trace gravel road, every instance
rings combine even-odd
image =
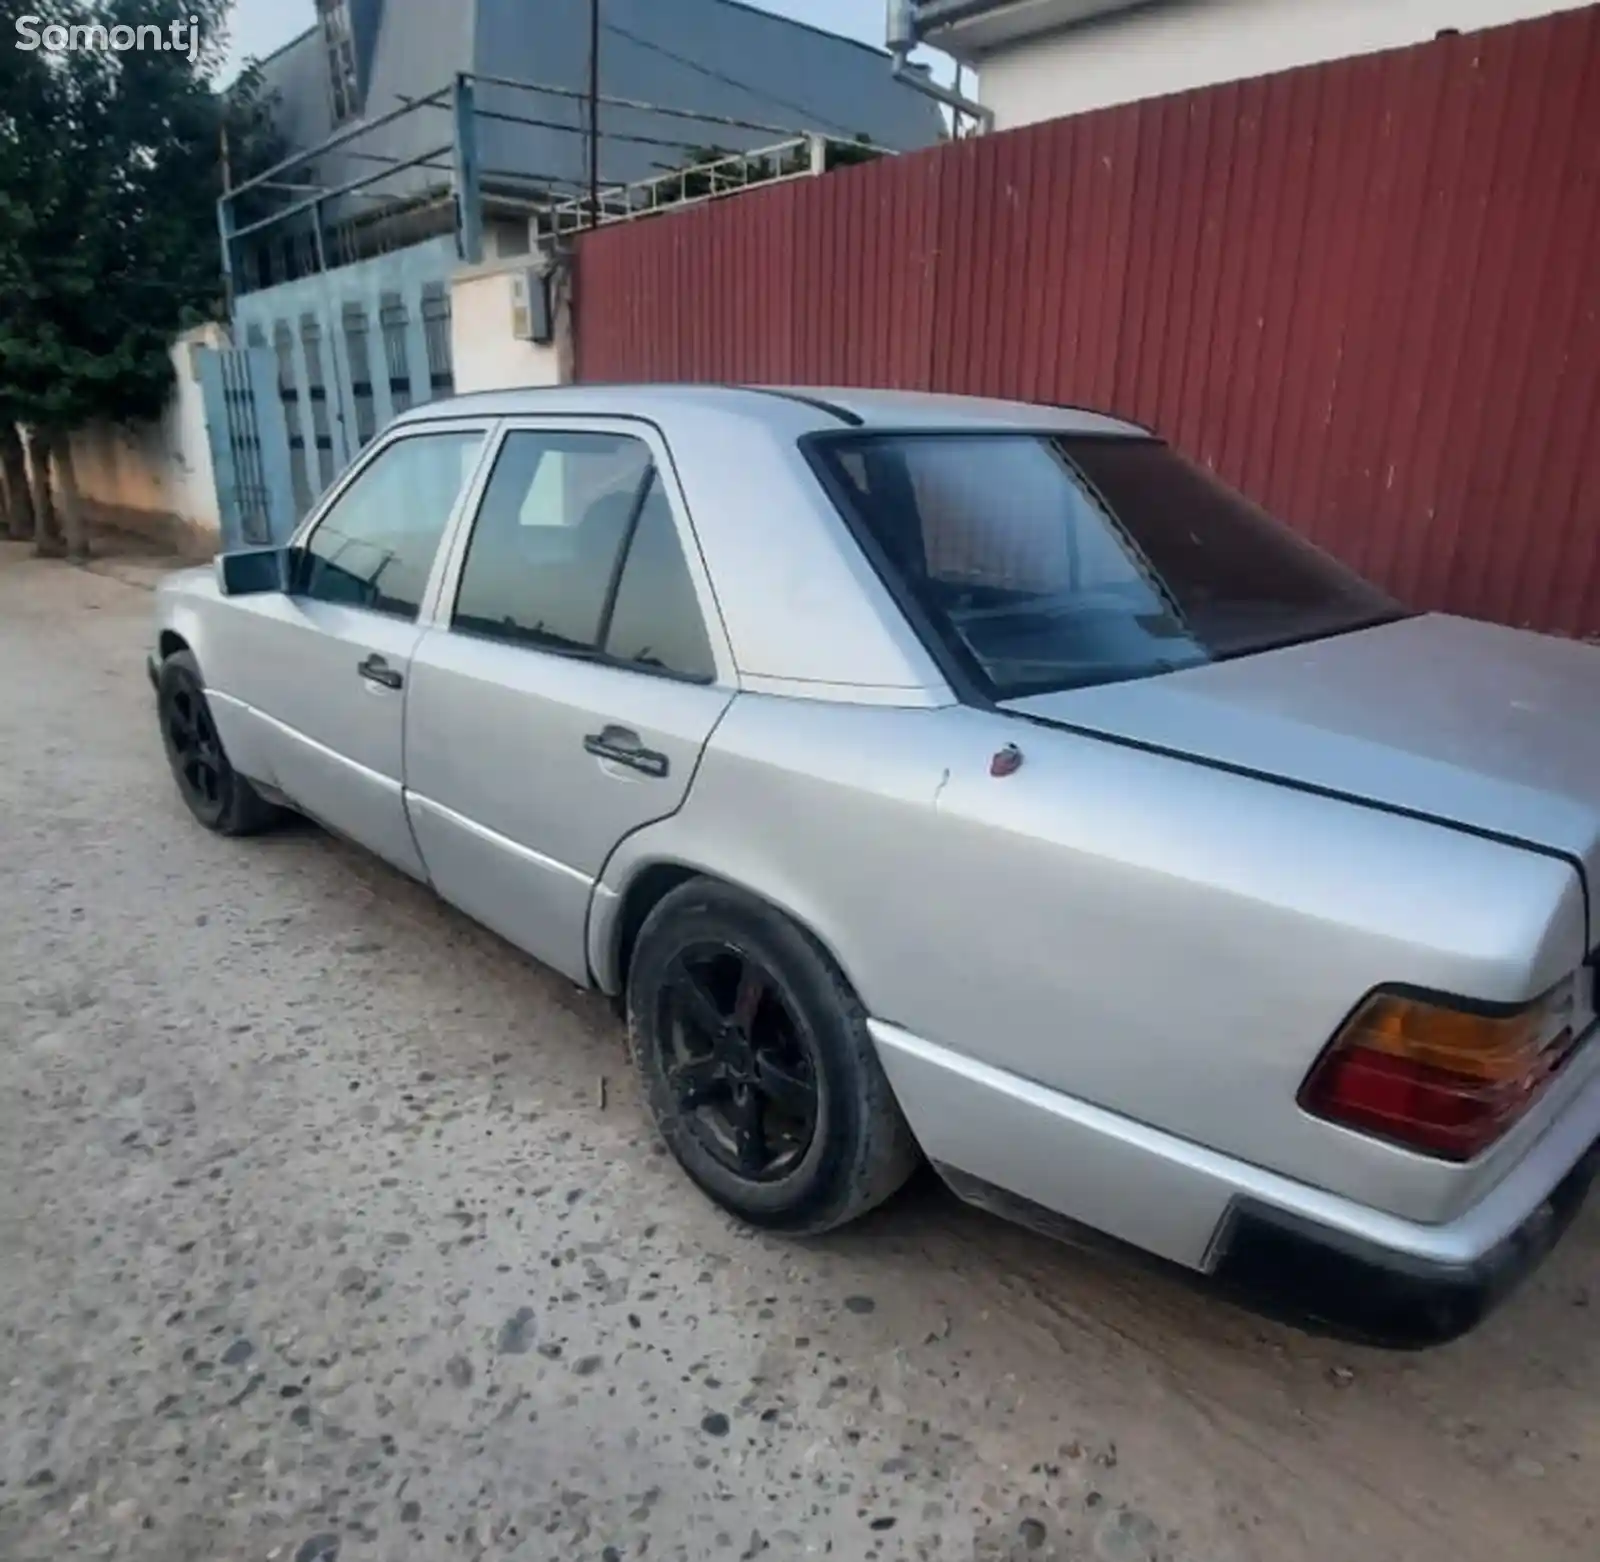
[[[1080,1254],[961,1207],[928,1177],[858,1228],[817,1242],[772,1241],[736,1230],[684,1183],[647,1131],[610,1013],[372,860],[305,825],[246,844],[209,838],[185,814],[166,774],[140,658],[151,598],[124,582],[30,559],[0,545],[0,1551],[0,1558],[307,1562],[799,1558],[1139,1562],[1497,1562],[1600,1557],[1600,1209],[1591,1208],[1550,1265],[1480,1334],[1436,1354],[1395,1357],[1314,1340],[1114,1258]]]

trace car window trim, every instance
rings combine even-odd
[[[468,494],[470,502],[455,519],[456,531],[427,626],[444,633],[460,633],[483,642],[504,645],[519,652],[599,665],[648,677],[706,687],[737,688],[739,677],[715,584],[666,432],[656,420],[620,412],[554,412],[546,414],[519,414],[496,419],[475,481]],[[685,674],[614,658],[602,651],[583,656],[555,648],[518,644],[509,639],[458,628],[451,623],[466,558],[492,475],[506,441],[516,432],[548,435],[606,433],[639,439],[649,450],[654,474],[660,482],[672,516],[675,534],[694,589],[694,597],[715,669],[710,676]]]
[[[650,464],[638,484],[611,571],[597,627],[595,651],[607,656],[617,600],[643,513],[651,492],[659,480],[652,450]]]
[[[517,629],[492,631],[474,627],[475,621],[445,625],[448,633],[484,643],[501,646],[514,651],[592,666],[690,686],[713,687],[722,683],[717,674],[701,675],[683,673],[666,667],[656,667],[612,656],[603,651],[563,647],[530,639],[519,639]],[[531,637],[534,631],[520,631]]]
[[[288,548],[302,554],[309,546],[313,536],[346,495],[384,454],[407,439],[478,433],[481,441],[473,467],[457,494],[455,503],[441,530],[422,597],[415,612],[409,615],[356,603],[328,604],[424,627],[430,624],[441,571],[468,499],[475,494],[482,479],[484,457],[492,443],[498,420],[481,417],[466,419],[421,420],[392,429],[377,437],[325,492],[292,535]]]

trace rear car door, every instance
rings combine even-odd
[[[510,426],[502,436],[474,523],[459,536],[436,622],[413,657],[407,706],[405,778],[410,816],[430,878],[442,896],[545,963],[581,982],[587,974],[585,931],[594,884],[622,839],[681,808],[705,745],[735,694],[732,661],[706,573],[664,446],[654,429],[625,421],[539,422]]]
[[[381,446],[356,470],[300,540],[294,587],[289,594],[242,597],[207,678],[229,707],[229,726],[244,729],[229,745],[245,772],[279,790],[304,812],[419,878],[425,872],[404,809],[402,778],[405,684],[422,627],[421,616],[442,576],[446,531],[484,451],[489,424],[410,427]]]

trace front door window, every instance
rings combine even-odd
[[[335,502],[310,535],[296,595],[356,607],[410,620],[417,617],[443,532],[476,463],[483,439],[482,431],[450,431],[403,437],[382,450]]]

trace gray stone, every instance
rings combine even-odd
[[[1163,1540],[1162,1530],[1148,1516],[1135,1510],[1123,1508],[1108,1513],[1097,1530],[1094,1545],[1099,1562],[1160,1562]]]
[[[534,1310],[524,1306],[503,1324],[498,1336],[497,1347],[500,1354],[519,1355],[528,1353],[534,1342]]]

